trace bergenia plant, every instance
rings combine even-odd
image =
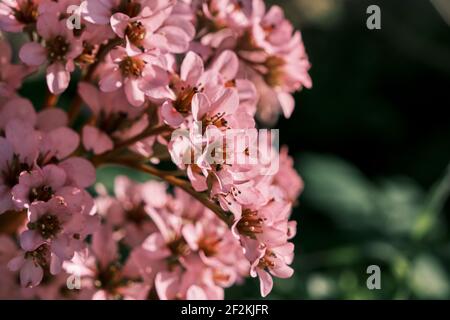
[[[264,125],[272,127],[280,114],[289,118],[295,108],[292,93],[312,85],[308,72],[310,65],[301,37],[278,6],[267,8],[262,0],[1,0],[0,5],[0,213],[0,298],[56,299],[224,299],[224,289],[239,284],[247,277],[259,277],[261,296],[267,296],[273,288],[273,277],[290,278],[293,273],[294,244],[290,241],[296,235],[296,222],[289,219],[303,186],[285,147],[278,148],[278,136],[275,130],[261,130]],[[117,177],[112,191],[96,180],[96,169],[106,165],[128,167],[149,175],[148,182],[138,183],[123,175]],[[43,104],[35,105],[18,91],[26,78],[39,72],[47,93]],[[17,33],[14,38],[15,56],[9,41],[11,33]],[[72,101],[67,106],[61,101]]]

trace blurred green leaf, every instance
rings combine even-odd
[[[411,272],[410,277],[411,286],[415,294],[420,298],[436,298],[440,299],[447,298],[450,291],[449,283],[449,278],[445,270],[439,261],[431,255],[425,254],[417,257],[414,261]]]
[[[149,175],[127,167],[112,165],[106,165],[108,166],[103,166],[97,169],[97,183],[103,184],[110,193],[112,193],[114,189],[114,183],[116,176],[122,175],[126,176],[131,179],[138,182],[144,182],[153,178]]]

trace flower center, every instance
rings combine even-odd
[[[274,56],[270,56],[266,61],[265,64],[269,73],[265,74],[264,78],[266,82],[269,86],[274,87],[280,86],[283,82],[284,72],[283,68],[285,64],[285,62],[282,58]]]
[[[263,219],[259,218],[256,211],[252,211],[248,209],[246,209],[242,212],[242,216],[236,227],[240,234],[247,236],[253,239],[255,239],[255,235],[263,232],[262,228],[263,224]]]
[[[120,12],[125,14],[132,18],[138,16],[141,11],[142,8],[140,3],[136,2],[132,0],[121,0],[119,7],[117,8],[117,12]]]
[[[26,259],[31,258],[35,264],[41,266],[45,270],[48,265],[49,256],[50,252],[47,244],[43,244],[33,251],[30,251],[25,253],[25,257]]]
[[[142,76],[142,72],[145,66],[145,62],[139,58],[127,57],[121,61],[119,65],[121,72],[124,77],[128,77],[132,76],[134,77],[138,77]]]
[[[213,125],[218,128],[227,128],[227,124],[228,124],[227,120],[223,117],[225,117],[225,112],[221,112],[223,113],[218,113],[211,117],[205,117],[202,122],[203,128],[207,128],[209,125]]]
[[[97,121],[97,124],[100,129],[104,132],[108,134],[111,134],[122,128],[126,125],[125,121],[127,118],[127,114],[124,112],[120,112],[107,114],[102,110]]]
[[[64,61],[67,53],[68,53],[70,46],[69,44],[63,36],[56,36],[56,37],[46,43],[47,52],[47,56],[50,63],[58,62]]]
[[[137,21],[128,24],[128,25],[125,32],[127,36],[131,43],[140,48],[141,48],[146,35],[146,30],[144,26],[141,22]]]
[[[225,283],[229,281],[230,277],[230,275],[223,272],[221,270],[215,269],[213,272],[213,280],[217,283]]]
[[[109,266],[102,270],[100,270],[94,283],[97,288],[101,288],[111,293],[114,293],[116,289],[121,283],[121,272],[120,267],[117,263],[113,263],[109,265]]]
[[[20,173],[24,171],[29,171],[30,168],[29,168],[28,164],[21,163],[18,156],[14,154],[12,161],[7,163],[6,170],[2,171],[1,173],[5,185],[11,188],[18,184],[18,181]]]
[[[93,45],[87,42],[83,42],[83,52],[76,58],[76,62],[80,64],[92,64],[95,62],[96,56],[96,47]]]
[[[36,22],[38,15],[38,5],[32,0],[27,0],[25,1],[20,1],[19,4],[18,8],[14,8],[13,11],[14,16],[18,22],[22,23],[23,24],[31,24]]]
[[[50,214],[46,214],[42,216],[36,221],[36,222],[28,224],[28,228],[32,230],[36,230],[44,239],[50,239],[56,236],[62,228],[58,219],[56,216]]]
[[[188,255],[190,251],[189,247],[185,240],[181,237],[176,237],[176,238],[167,244],[167,245],[170,250],[172,254],[173,255],[169,258],[170,260],[169,262],[175,263],[177,262],[179,257]]]
[[[199,92],[198,88],[197,87],[193,87],[187,86],[189,87],[181,87],[181,90],[177,97],[177,99],[173,104],[173,105],[177,111],[183,114],[188,114],[191,110],[191,103],[193,98],[195,94]]]
[[[51,199],[53,195],[53,191],[51,187],[49,186],[41,186],[39,187],[30,189],[29,198],[30,203],[34,202],[35,201],[42,201],[46,202],[50,200]]]
[[[269,250],[267,250],[264,256],[259,260],[258,267],[262,269],[273,268],[275,267],[275,263],[272,259],[276,258],[276,257],[275,253],[274,253]]]
[[[139,205],[135,206],[126,211],[126,219],[131,222],[135,223],[136,225],[140,226],[142,222],[149,218],[149,217],[146,211],[145,212],[145,207],[144,203],[140,203]]]
[[[200,249],[204,252],[207,257],[215,256],[218,252],[219,248],[218,247],[221,241],[221,239],[213,236],[204,236],[199,240],[198,245]]]

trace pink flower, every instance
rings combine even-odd
[[[256,107],[259,97],[255,86],[252,81],[240,76],[239,73],[240,63],[237,55],[232,50],[225,50],[215,59],[211,66],[211,70],[214,70],[219,76],[221,84],[225,87],[237,89],[239,96],[239,103],[241,112],[245,112],[253,117],[256,111]]]
[[[162,271],[157,274],[155,280],[155,287],[159,297],[162,300],[172,300],[176,299],[195,300],[222,300],[224,297],[224,292],[222,288],[211,281],[210,270],[202,268],[201,265],[196,264],[200,261],[194,257],[193,257],[192,261],[186,262],[184,272],[180,267],[172,271]]]
[[[201,21],[209,21],[209,23],[201,23],[203,28],[199,32],[202,36],[199,43],[194,46],[198,51],[207,53],[205,58],[210,59],[213,52],[227,52],[227,49],[235,51],[239,58],[238,76],[235,78],[242,78],[248,80],[240,84],[236,81],[237,86],[243,97],[248,96],[247,109],[251,114],[255,114],[255,102],[257,97],[249,80],[256,86],[259,97],[257,110],[258,116],[265,123],[273,124],[281,110],[286,118],[291,116],[294,109],[294,100],[290,94],[305,87],[309,88],[313,85],[309,74],[310,64],[302,40],[300,32],[294,30],[292,24],[284,18],[284,14],[278,6],[273,6],[267,12],[263,0],[245,1],[227,0],[223,1],[211,1],[207,4],[203,4],[196,17]],[[229,53],[226,60],[228,69],[236,64]],[[208,47],[214,49],[208,51]],[[218,61],[222,60],[219,56]]]
[[[195,95],[200,92],[215,92],[218,87],[217,82],[214,78],[215,74],[204,72],[204,65],[202,59],[196,54],[192,52],[188,52],[185,57],[181,65],[179,76],[174,74],[171,81],[171,87],[172,89],[168,100],[162,105],[161,112],[162,117],[165,122],[172,126],[177,127],[184,121],[184,117],[188,116],[192,110],[192,101]]]
[[[66,183],[66,174],[64,170],[55,165],[48,165],[41,169],[38,168],[29,172],[22,172],[19,178],[19,183],[12,189],[13,200],[19,208],[28,208],[34,201],[49,201]]]
[[[32,68],[22,65],[15,65],[11,63],[12,55],[11,47],[9,46],[8,42],[0,40],[0,99],[3,97],[11,97],[15,95],[15,91],[21,87],[23,79],[35,70]]]
[[[264,298],[269,294],[273,287],[272,275],[281,278],[290,278],[295,271],[288,265],[292,263],[293,257],[294,245],[292,243],[288,243],[275,247],[270,247],[263,250],[260,258],[252,265],[251,272],[252,277],[259,276],[261,294]]]
[[[247,209],[243,210],[241,218],[236,220],[233,230],[236,235],[239,235],[243,244],[248,239],[258,240],[260,242],[266,245],[278,245],[286,243],[290,237],[289,230],[288,220],[291,210],[291,205],[288,203],[272,201],[257,210]]]
[[[98,213],[107,217],[109,223],[118,228],[124,232],[124,242],[131,247],[135,247],[141,244],[149,235],[157,230],[148,213],[146,206],[150,206],[154,208],[161,208],[165,206],[168,199],[166,192],[167,186],[162,183],[151,181],[141,184],[132,181],[128,178],[124,176],[118,176],[115,180],[115,194],[116,198],[109,197],[102,192],[103,196],[97,199]]]
[[[139,14],[133,17],[129,16],[129,13],[118,12],[112,15],[111,20],[111,26],[116,34],[121,38],[126,38],[135,49],[139,49],[143,51],[152,50],[156,48],[163,52],[180,53],[186,52],[189,46],[189,41],[195,36],[195,30],[190,21],[183,16],[179,15],[171,17],[171,14],[174,9],[175,1],[144,1],[147,7]]]
[[[51,258],[50,251],[47,245],[43,244],[34,250],[30,251],[21,252],[18,256],[12,259],[8,264],[8,268],[13,271],[17,271],[20,270],[20,280],[22,287],[34,287],[40,284],[44,275],[44,270],[48,270],[51,266]]]
[[[96,123],[88,124],[83,127],[82,138],[83,144],[87,151],[92,151],[96,154],[101,154],[114,148],[115,141],[120,140],[125,134],[130,137],[140,133],[135,127],[129,128],[137,118],[141,117],[141,122],[147,123],[146,118],[142,114],[144,110],[133,107],[129,105],[123,92],[117,91],[110,93],[105,93],[100,91],[92,85],[85,82],[81,82],[78,87],[78,91],[81,97],[91,110]]]
[[[69,211],[66,203],[62,197],[55,197],[46,202],[36,202],[30,206],[29,217],[28,230],[24,231],[20,236],[21,246],[24,250],[31,251],[45,243],[50,244],[50,248],[60,259],[69,259],[74,252],[70,252],[69,245],[72,239],[79,240],[80,235],[77,235],[70,230],[69,232],[69,223],[72,218],[72,213]]]
[[[112,64],[106,66],[102,78],[99,83],[100,89],[104,92],[113,92],[123,87],[127,98],[130,104],[136,107],[142,106],[145,101],[145,96],[147,92],[146,88],[162,87],[166,85],[168,80],[166,71],[164,70],[158,57],[153,56],[146,53],[141,53],[132,49],[128,42],[126,48],[120,47],[113,50],[110,54]]]
[[[22,61],[31,66],[39,66],[48,61],[47,74],[47,84],[50,91],[54,94],[60,94],[67,88],[70,81],[70,73],[75,70],[74,59],[80,55],[83,50],[82,45],[80,40],[74,37],[73,32],[67,28],[65,20],[59,21],[56,16],[49,14],[42,14],[37,21],[37,32],[46,40],[44,45],[34,42],[27,43],[21,49],[19,54]]]
[[[101,1],[91,0],[87,0],[87,4],[84,10],[84,16],[86,20],[92,23],[105,25],[110,23],[110,19],[114,12],[129,13],[129,16],[134,17],[140,14],[149,10],[148,4],[146,3],[150,1],[132,0],[122,4],[121,0],[109,0]]]
[[[0,29],[9,32],[22,32],[24,27],[26,27],[35,23],[37,19],[38,15],[38,6],[44,0],[5,0],[0,3]]]
[[[101,227],[93,234],[91,249],[76,253],[72,261],[64,263],[64,268],[68,273],[76,275],[80,277],[86,289],[94,291],[92,299],[96,300],[115,299],[137,299],[142,300],[146,298],[150,289],[148,285],[140,281],[131,281],[133,278],[132,268],[128,264],[122,265],[119,261],[117,243],[111,228],[105,225]]]
[[[35,126],[37,119],[37,115],[33,105],[29,100],[20,97],[16,97],[8,100],[5,104],[0,106],[0,130],[5,131],[7,124],[13,120],[17,120],[26,124],[31,127]]]
[[[18,255],[19,250],[14,240],[10,237],[6,235],[0,235],[0,277],[2,285],[0,287],[0,299],[17,299],[21,298],[21,290],[20,286],[17,282],[17,274],[13,272],[8,269],[8,264],[12,259]]]
[[[21,172],[32,168],[38,153],[38,136],[32,128],[17,120],[10,121],[5,129],[5,138],[0,137],[0,214],[10,210],[14,210],[16,207],[12,199],[11,190],[18,182]]]

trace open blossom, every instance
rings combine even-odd
[[[39,13],[39,5],[46,0],[5,0],[0,3],[0,30],[11,32],[22,32],[24,28],[33,24],[36,23],[37,18]]]
[[[251,269],[251,275],[254,277],[258,276],[260,281],[260,290],[263,297],[267,296],[273,288],[273,282],[272,275],[281,278],[290,278],[294,271],[289,265],[293,260],[294,245],[291,243],[287,243],[276,247],[271,247],[261,250],[261,255],[259,259],[256,259]]]
[[[167,185],[155,181],[151,181],[141,184],[132,181],[125,176],[118,176],[115,180],[115,197],[108,196],[105,191],[99,189],[101,196],[96,199],[99,214],[103,215],[107,218],[109,223],[113,226],[124,232],[123,239],[125,243],[132,247],[140,245],[148,235],[154,232],[157,229],[145,207],[149,205],[156,208],[164,207],[169,198],[166,192]]]
[[[112,15],[110,19],[113,30],[120,38],[126,38],[132,46],[143,51],[158,49],[162,52],[179,53],[183,53],[188,49],[190,40],[195,36],[195,30],[190,21],[182,16],[177,16],[171,19],[171,14],[177,1],[141,1],[145,9],[135,16],[133,12],[118,12]]]
[[[14,201],[18,207],[28,208],[30,204],[36,201],[49,201],[52,197],[55,194],[66,184],[66,174],[64,170],[55,165],[50,164],[41,169],[40,168],[27,172],[22,172],[19,177],[19,183],[13,188],[12,192]]]
[[[46,40],[43,46],[34,42],[30,42],[24,45],[20,51],[20,58],[27,64],[33,66],[39,66],[47,62],[47,84],[50,91],[54,94],[60,94],[67,88],[71,77],[71,72],[75,69],[74,59],[82,53],[82,46],[80,40],[76,39],[71,31],[67,28],[65,20],[59,21],[56,17],[51,14],[42,14],[37,21],[37,32]]]
[[[141,281],[133,281],[134,274],[131,259],[129,259],[130,263],[124,265],[119,262],[119,255],[117,243],[112,230],[110,226],[105,225],[101,227],[93,234],[92,245],[89,250],[85,250],[77,253],[72,261],[64,263],[64,268],[68,273],[80,277],[84,288],[92,292],[92,299],[97,300],[113,299],[138,300],[145,299],[149,290],[149,286]]]
[[[166,85],[168,81],[167,74],[163,68],[159,58],[155,55],[133,50],[127,41],[126,47],[118,47],[110,53],[111,62],[104,67],[104,72],[99,84],[100,88],[103,92],[113,92],[122,87],[130,104],[136,107],[140,107],[144,104],[146,96],[149,91],[145,88],[154,87],[162,87]]]

